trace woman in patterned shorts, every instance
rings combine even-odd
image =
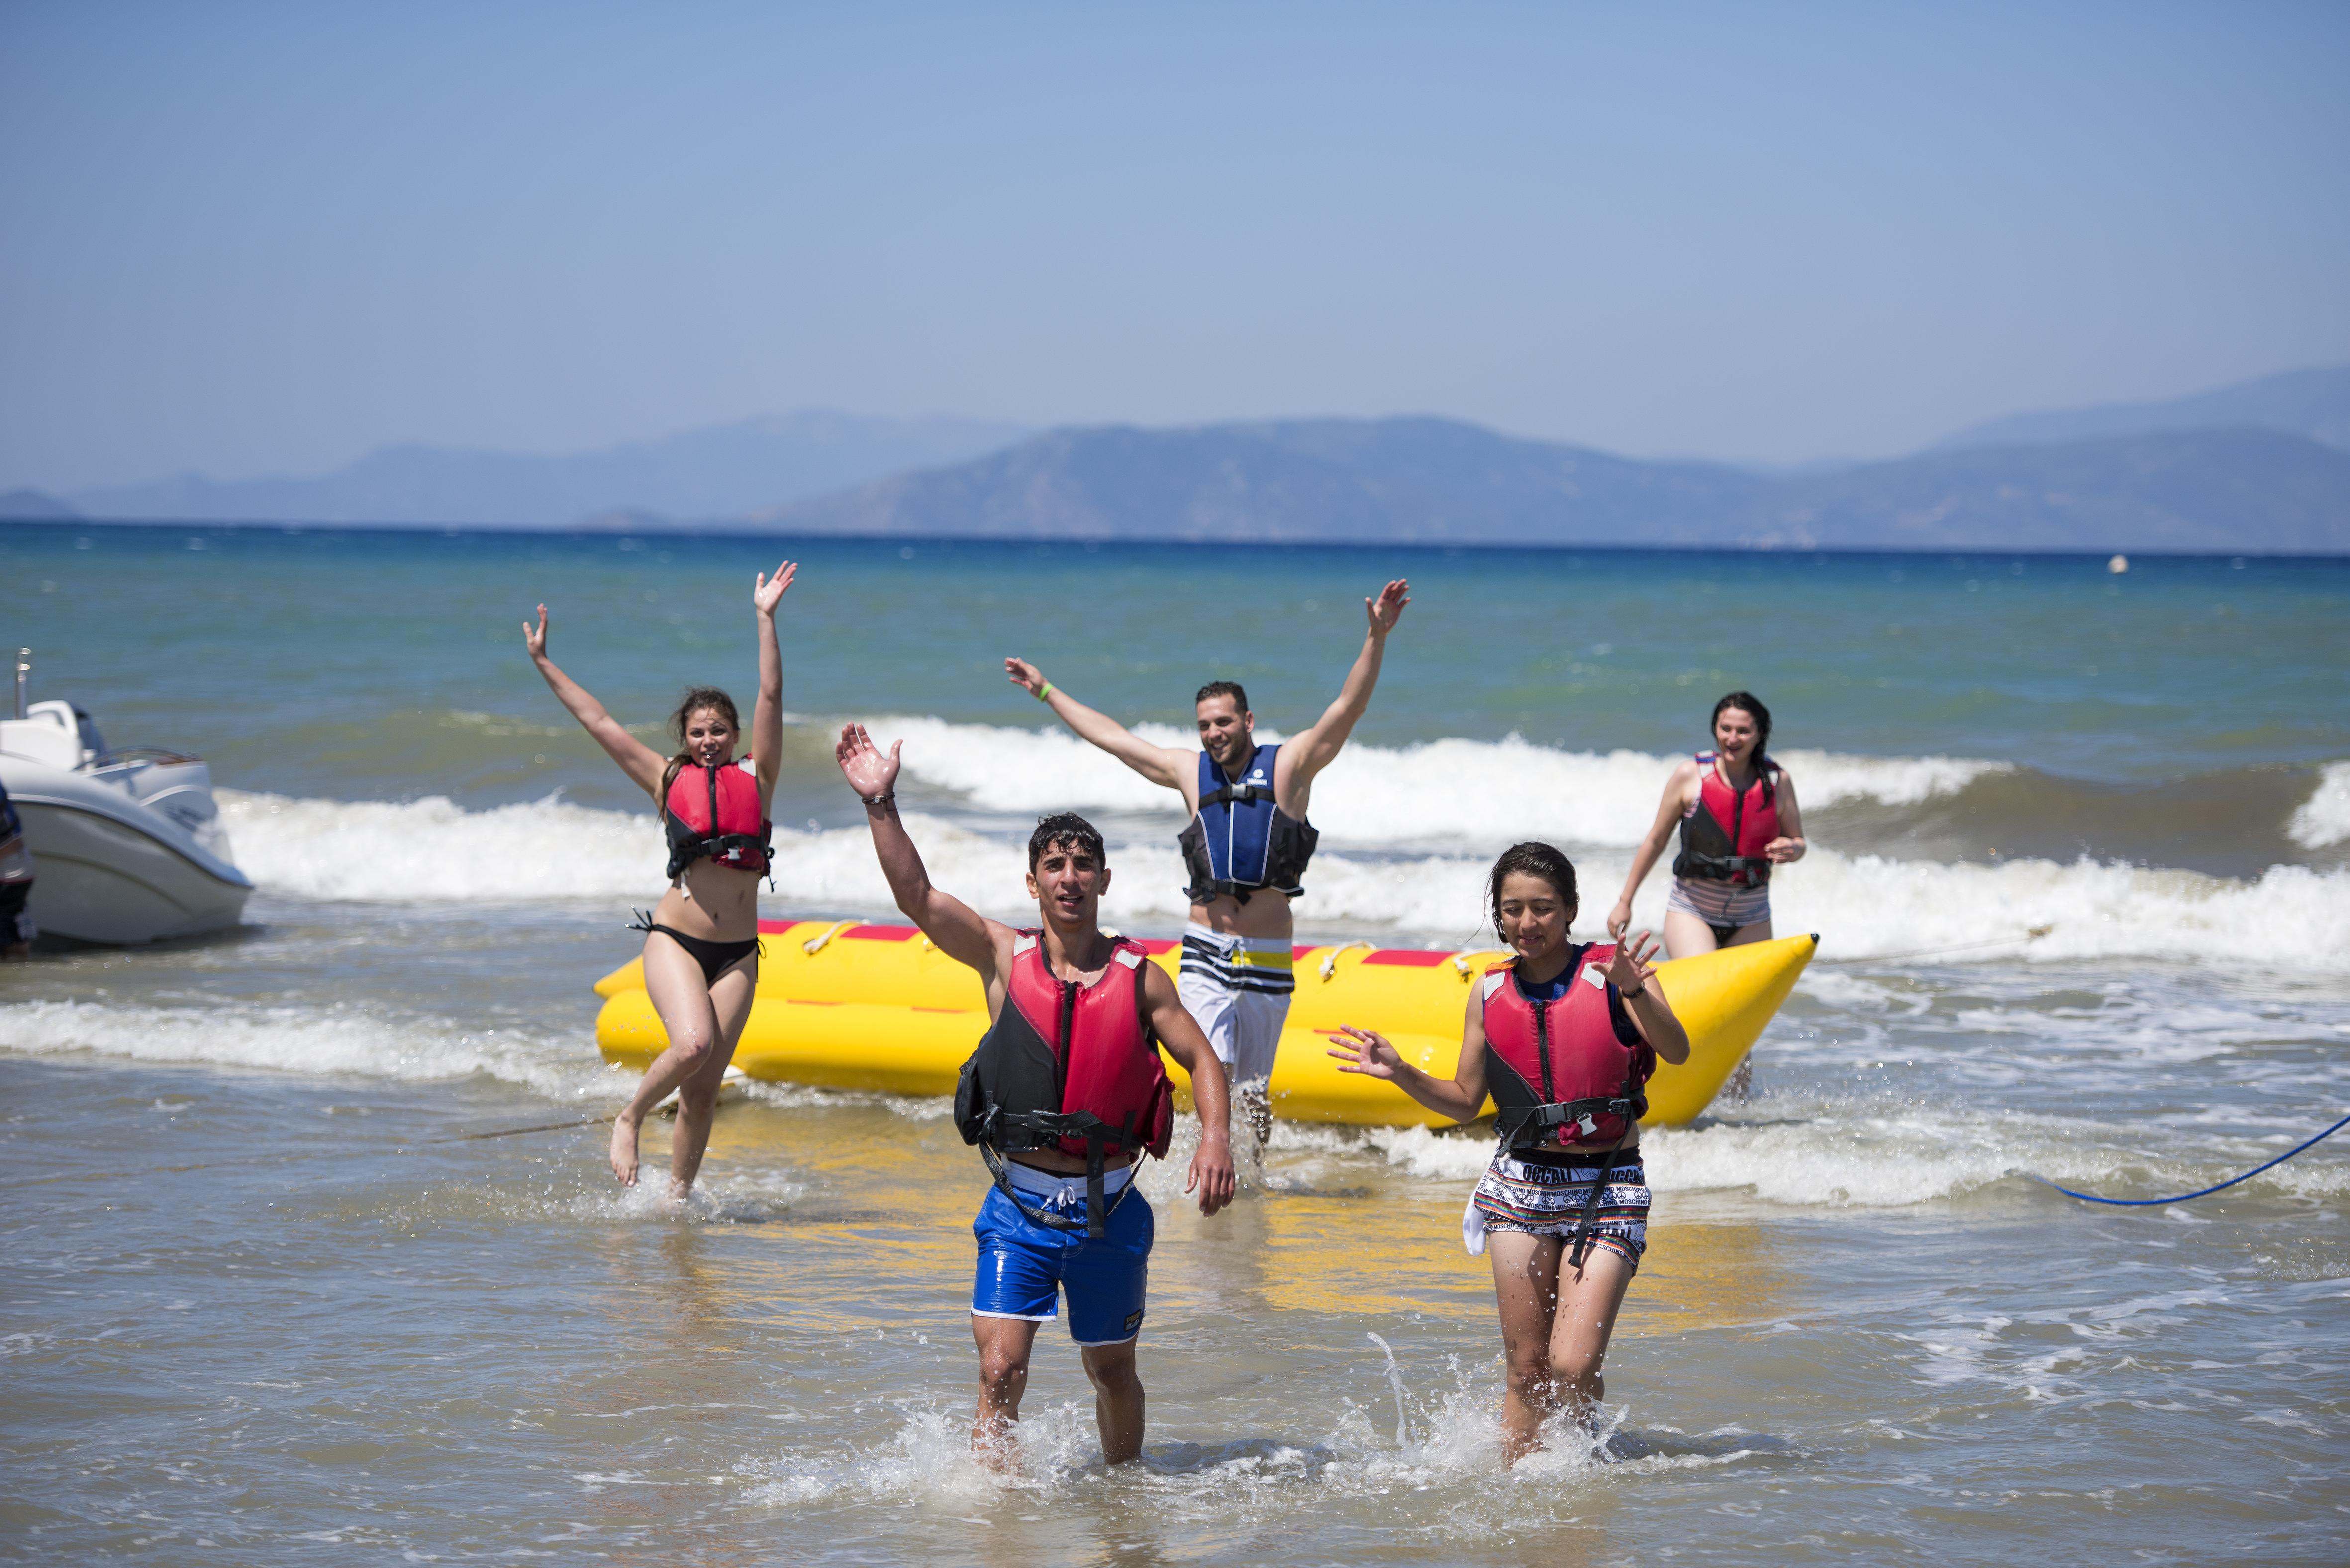
[[[1462,1217],[1468,1251],[1492,1257],[1507,1366],[1503,1448],[1508,1463],[1540,1447],[1540,1426],[1560,1409],[1588,1424],[1604,1392],[1601,1365],[1620,1304],[1644,1251],[1649,1194],[1638,1150],[1643,1085],[1657,1061],[1686,1061],[1689,1037],[1652,977],[1656,943],[1646,931],[1621,944],[1572,944],[1567,933],[1578,909],[1575,867],[1548,844],[1523,843],[1505,851],[1491,872],[1489,892],[1496,932],[1517,957],[1487,971],[1470,996],[1455,1076],[1440,1080],[1408,1064],[1382,1035],[1351,1026],[1331,1034],[1342,1070],[1390,1080],[1428,1108],[1463,1123],[1478,1116],[1491,1092],[1501,1145]]]

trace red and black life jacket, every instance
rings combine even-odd
[[[1074,1222],[1024,1204],[1003,1168],[1002,1153],[1052,1148],[1087,1159],[1087,1231],[1103,1235],[1109,1214],[1102,1199],[1106,1156],[1112,1151],[1164,1155],[1172,1131],[1173,1094],[1149,1023],[1140,971],[1147,955],[1139,945],[1119,939],[1102,978],[1088,987],[1053,975],[1037,930],[1018,933],[1001,1013],[962,1069],[955,1097],[955,1120],[965,1142],[981,1147],[1002,1190],[1030,1220],[1055,1229],[1076,1229]]]
[[[1772,864],[1763,850],[1780,836],[1775,796],[1781,770],[1766,757],[1758,759],[1755,776],[1744,790],[1734,792],[1722,777],[1714,753],[1700,753],[1695,759],[1702,769],[1700,796],[1696,810],[1681,820],[1680,850],[1671,867],[1674,876],[1683,878],[1724,881],[1738,887],[1761,887],[1768,882]]]
[[[1627,1046],[1617,1035],[1605,972],[1616,951],[1614,944],[1594,944],[1570,956],[1565,993],[1556,1001],[1531,1000],[1513,981],[1513,963],[1486,971],[1482,1014],[1486,1041],[1488,1088],[1497,1108],[1497,1128],[1505,1147],[1522,1149],[1623,1139],[1648,1106],[1641,1087],[1655,1070],[1655,1053],[1644,1043]]]
[[[712,767],[689,763],[680,768],[668,788],[663,822],[671,854],[666,876],[674,882],[692,861],[705,857],[723,866],[765,875],[771,863],[772,825],[763,812],[755,777],[733,763]]]

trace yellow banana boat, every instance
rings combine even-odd
[[[733,1062],[752,1078],[914,1096],[951,1095],[960,1069],[988,1025],[977,974],[937,950],[913,928],[848,921],[760,922],[764,948],[753,1009]],[[1387,1081],[1338,1071],[1323,1032],[1347,1023],[1379,1031],[1421,1069],[1446,1078],[1455,1072],[1471,981],[1509,955],[1495,949],[1458,952],[1376,949],[1362,942],[1296,950],[1296,988],[1269,1087],[1275,1113],[1289,1120],[1367,1126],[1448,1126]],[[1659,1065],[1649,1085],[1648,1125],[1682,1126],[1698,1117],[1754,1043],[1813,955],[1816,935],[1731,948],[1660,964],[1657,975],[1692,1043],[1688,1063]],[[606,1060],[640,1069],[666,1046],[666,1034],[644,989],[640,959],[598,981],[598,1044]],[[1175,973],[1177,943],[1146,942],[1155,962]],[[1170,1061],[1168,1068],[1188,1100],[1188,1080]]]

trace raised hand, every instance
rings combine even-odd
[[[1396,1048],[1378,1033],[1344,1025],[1339,1029],[1323,1032],[1334,1044],[1326,1054],[1340,1062],[1338,1071],[1393,1081],[1403,1062]]]
[[[1045,680],[1037,667],[1015,657],[1007,657],[1004,662],[1008,679],[1033,695],[1038,694],[1045,683]]]
[[[1409,599],[1408,580],[1399,579],[1388,582],[1376,599],[1367,598],[1365,603],[1371,633],[1383,637],[1394,628]]]
[[[900,768],[901,740],[894,742],[886,756],[876,748],[864,726],[853,722],[844,726],[835,754],[845,777],[858,795],[869,801],[877,797],[892,794]]]
[[[524,624],[526,649],[535,660],[546,657],[548,625],[547,610],[544,604],[536,606],[538,619],[535,628],[527,619]]]
[[[1643,989],[1655,970],[1653,961],[1660,948],[1651,934],[1643,930],[1627,941],[1620,940],[1607,971],[1607,978],[1627,996]]]
[[[772,616],[796,575],[796,563],[785,561],[780,564],[775,576],[771,578],[763,573],[758,576],[754,593],[754,607],[760,614]]]

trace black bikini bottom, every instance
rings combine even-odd
[[[1725,947],[1730,944],[1731,940],[1742,927],[1736,925],[1709,925],[1709,929],[1715,936],[1718,948]]]
[[[764,951],[762,942],[756,938],[736,941],[718,941],[689,936],[665,925],[652,922],[648,915],[640,914],[640,921],[629,929],[665,935],[680,946],[699,963],[704,974],[706,985],[713,983],[720,975],[746,958]]]

